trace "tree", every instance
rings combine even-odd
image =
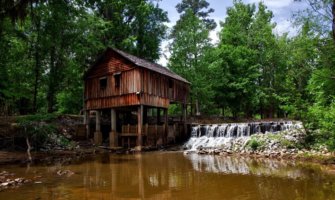
[[[169,48],[171,55],[168,65],[170,69],[184,77],[192,83],[191,88],[191,102],[196,104],[196,113],[199,114],[198,100],[205,104],[210,98],[210,84],[207,79],[206,74],[208,74],[208,66],[203,65],[205,54],[211,47],[209,36],[209,31],[207,24],[196,15],[193,10],[189,8],[185,8],[184,13],[173,28],[170,37],[173,40]],[[199,9],[198,12],[202,12]]]
[[[306,66],[312,66],[309,69],[310,75],[307,80],[307,83],[302,86],[309,98],[303,97],[301,98],[307,100],[308,113],[304,112],[303,118],[308,129],[310,142],[313,142],[317,144],[326,144],[331,150],[335,150],[335,134],[334,130],[335,118],[334,112],[335,108],[334,100],[335,102],[335,79],[334,68],[335,62],[334,58],[335,50],[335,0],[323,0],[321,1],[307,0],[309,6],[305,12],[306,13],[299,13],[295,19],[297,24],[302,26],[302,36],[306,35],[306,29],[309,37],[312,38],[313,43],[309,42],[303,44],[312,44],[313,48],[309,48],[301,50],[301,54],[307,56],[300,58],[302,60],[307,58]],[[311,51],[315,55],[311,57]],[[296,38],[299,39],[300,35]]]
[[[151,1],[146,0],[126,1],[117,0],[105,1],[58,1],[54,0],[40,1],[1,1],[0,16],[0,54],[0,73],[1,79],[0,86],[0,107],[1,113],[11,114],[16,113],[23,114],[41,112],[55,112],[78,113],[82,107],[83,101],[82,94],[83,88],[82,77],[84,72],[96,58],[98,54],[109,46],[117,47],[144,58],[155,61],[160,55],[159,45],[166,35],[166,27],[163,23],[168,21],[166,13]]]
[[[259,76],[259,66],[255,62],[257,54],[250,44],[250,30],[255,10],[255,5],[246,5],[239,1],[234,1],[234,6],[227,9],[227,17],[225,22],[221,23],[222,29],[220,33],[220,42],[218,47],[217,62],[214,68],[216,74],[217,74],[215,82],[216,103],[224,110],[226,106],[232,111],[234,117],[237,117],[240,112],[245,112],[247,116],[251,116],[258,102],[257,95],[260,92],[256,83]]]
[[[113,46],[131,53],[142,58],[153,61],[158,59],[160,55],[160,44],[166,36],[167,26],[163,23],[168,22],[167,13],[158,7],[158,4],[154,5],[152,1],[144,0],[114,0],[112,1],[98,1],[97,6],[97,12],[103,19],[109,22],[108,30],[104,36],[103,41],[106,46]]]
[[[253,20],[250,27],[250,47],[255,50],[256,56],[256,63],[259,67],[259,71],[261,74],[258,79],[258,85],[260,90],[259,99],[259,107],[261,116],[264,117],[273,118],[277,109],[278,103],[275,95],[276,91],[276,87],[278,87],[276,77],[278,73],[281,73],[279,64],[280,58],[277,53],[278,46],[277,48],[276,38],[272,31],[275,26],[271,21],[273,17],[273,13],[267,9],[267,8],[261,1],[258,5],[257,13],[255,12]]]
[[[209,3],[205,0],[182,0],[182,2],[177,4],[176,8],[178,13],[182,15],[186,15],[187,11],[190,11],[200,19],[206,24],[206,28],[210,30],[214,30],[216,27],[217,26],[214,20],[212,19],[208,19],[209,15],[209,14],[214,12],[214,9],[212,8],[207,8],[209,7]],[[208,10],[205,10],[203,9],[209,9]]]

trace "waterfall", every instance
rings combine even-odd
[[[228,123],[222,124],[202,125],[192,126],[191,137],[185,145],[186,148],[190,150],[196,150],[201,147],[204,148],[214,148],[219,147],[225,145],[230,145],[231,141],[237,138],[241,139],[249,137],[254,134],[261,133],[265,134],[268,133],[274,133],[288,130],[304,128],[303,127],[301,122],[283,121],[277,122],[263,122],[241,123]]]

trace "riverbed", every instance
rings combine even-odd
[[[201,200],[205,199],[260,200],[289,200],[308,199],[312,200],[335,199],[335,176],[332,170],[321,165],[289,161],[282,161],[267,159],[257,159],[244,157],[204,155],[192,154],[187,155],[180,152],[147,152],[149,153],[121,155],[104,154],[85,159],[80,159],[65,163],[61,161],[51,164],[19,165],[6,165],[0,166],[0,171],[5,170],[18,176],[28,178],[33,181],[20,187],[5,190],[0,193],[0,200],[57,199],[61,200],[76,199],[99,199],[103,200],[128,199],[196,199]]]

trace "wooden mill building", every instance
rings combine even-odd
[[[85,88],[84,92],[85,104],[85,121],[88,137],[93,137],[96,144],[99,145],[105,141],[109,141],[110,148],[117,147],[136,147],[139,151],[143,145],[148,146],[163,145],[167,143],[169,139],[169,129],[176,124],[169,124],[168,109],[171,104],[179,104],[182,109],[182,116],[177,124],[183,124],[182,128],[177,132],[186,132],[186,105],[190,84],[188,81],[164,67],[113,48],[108,48],[90,69],[85,73]],[[95,129],[93,132],[90,127],[90,114],[95,114]],[[108,123],[108,134],[104,133],[101,124],[106,118]],[[176,128],[171,130],[177,130]]]

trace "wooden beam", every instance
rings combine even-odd
[[[164,126],[163,141],[163,145],[166,145],[167,144],[168,128],[168,109],[164,109]]]
[[[94,135],[94,141],[95,145],[101,145],[102,143],[102,134],[100,128],[100,122],[101,118],[100,114],[101,115],[100,111],[97,110],[96,113],[96,129]]]
[[[143,105],[140,105],[138,108],[137,117],[138,121],[137,128],[137,144],[136,149],[137,151],[141,151],[143,143],[143,137],[142,139],[143,133],[142,134],[143,118]]]
[[[160,108],[157,108],[156,111],[157,111],[156,116],[157,114],[156,119],[157,123],[156,123],[158,126],[161,120],[160,115]]]
[[[118,147],[118,135],[116,129],[116,113],[115,109],[111,109],[111,132],[109,133],[109,137],[110,147],[113,148]]]
[[[143,108],[143,124],[149,123],[148,122],[148,112],[149,108],[145,106]]]
[[[186,123],[187,113],[187,104],[183,103],[182,106],[182,114],[183,130],[183,134],[182,139],[186,139],[187,135],[187,127]]]
[[[85,110],[84,113],[84,123],[86,131],[86,139],[89,139],[90,133],[90,112],[89,110]]]
[[[100,115],[101,115],[100,111],[96,111],[96,131],[100,131],[100,123],[101,125],[100,121],[101,117]]]

